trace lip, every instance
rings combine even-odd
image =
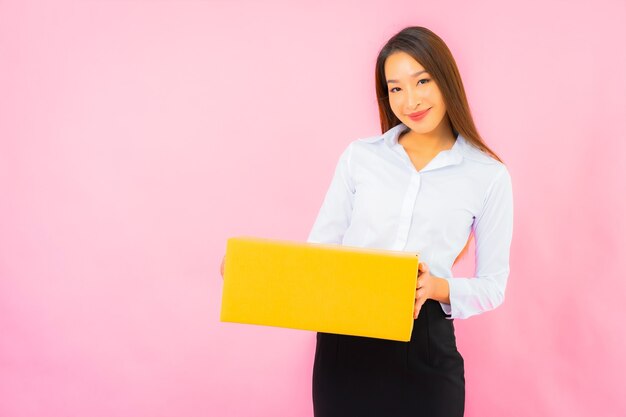
[[[429,107],[429,109],[419,112],[412,113],[408,115],[412,120],[417,121],[423,119],[426,115],[430,109]]]

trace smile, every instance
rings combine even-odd
[[[424,118],[428,113],[430,109],[428,109],[423,111],[414,113],[407,115],[414,121],[418,121]]]

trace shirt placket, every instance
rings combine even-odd
[[[408,241],[409,234],[416,201],[421,185],[421,174],[415,168],[406,152],[400,144],[396,143],[394,147],[394,151],[403,162],[406,168],[409,173],[410,177],[401,208],[398,224],[398,227],[395,241],[393,245],[393,250],[404,250]]]
[[[404,198],[401,209],[397,233],[396,239],[392,249],[396,250],[404,250],[408,240],[414,209],[421,184],[421,176],[415,169],[411,176]]]

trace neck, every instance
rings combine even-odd
[[[437,128],[430,132],[426,133],[417,133],[410,129],[403,131],[398,140],[404,147],[417,152],[429,153],[438,151],[442,149],[450,149],[454,144],[456,139],[449,123],[446,123],[444,119]]]

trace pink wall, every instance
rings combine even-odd
[[[218,322],[222,285],[218,270],[227,237],[244,234],[305,241],[341,150],[351,140],[380,132],[373,88],[375,54],[389,36],[407,25],[426,25],[444,38],[458,61],[479,131],[508,164],[513,179],[516,209],[511,274],[505,304],[494,312],[456,323],[459,348],[466,360],[467,416],[626,416],[625,376],[626,210],[624,161],[626,157],[626,2],[614,1],[523,2],[513,8],[500,1],[452,2],[377,1],[363,2],[89,1],[40,2],[0,1],[0,416],[311,416],[311,374],[315,339],[311,332]],[[456,270],[460,274],[472,271],[471,255]]]

